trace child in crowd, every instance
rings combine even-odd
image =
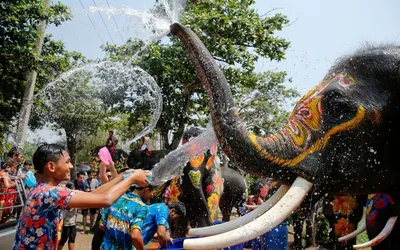
[[[40,181],[30,192],[20,217],[17,228],[14,246],[13,250],[26,249],[46,249],[53,250],[57,249],[59,244],[58,233],[60,229],[62,216],[61,211],[73,208],[96,208],[107,207],[111,205],[133,184],[140,186],[146,186],[149,182],[147,179],[148,174],[141,170],[137,170],[124,180],[122,173],[111,181],[94,190],[93,192],[84,192],[76,190],[72,190],[66,187],[58,186],[63,181],[68,181],[70,178],[70,171],[72,168],[71,159],[67,150],[62,146],[55,144],[42,144],[35,152],[33,158],[33,164],[37,172],[40,176]]]
[[[33,172],[30,171],[31,165],[32,167],[32,162],[28,160],[27,160],[23,163],[23,167],[19,169],[17,174],[23,181],[22,183],[24,184],[25,188],[29,190],[29,189],[35,185],[36,185],[36,180],[34,176]]]
[[[186,208],[183,202],[177,202],[175,203],[170,203],[168,206],[163,203],[155,203],[149,206],[147,215],[143,223],[143,229],[142,231],[143,241],[145,245],[149,244],[155,235],[162,249],[163,248],[167,248],[167,242],[172,241],[172,240],[167,232],[169,228],[169,223],[174,222],[186,215]]]
[[[24,154],[22,149],[18,147],[12,147],[8,153],[8,157],[13,159],[17,161],[17,166],[19,166],[23,160],[24,158]]]
[[[15,206],[17,197],[16,190],[16,182],[11,180],[10,173],[12,169],[12,166],[16,166],[17,162],[12,158],[8,158],[5,163],[1,163],[0,178],[0,193],[2,193],[0,196],[0,208]],[[0,210],[0,224],[4,223],[9,220],[13,212],[13,208],[9,208]]]
[[[70,250],[74,250],[75,245],[76,231],[76,222],[77,210],[76,208],[72,208],[65,211],[64,210],[63,217],[63,225],[61,239],[59,243],[58,250],[62,250],[63,247],[67,240],[68,240],[68,249]],[[69,182],[66,184],[66,188],[73,190],[75,189],[73,182]]]
[[[259,205],[263,204],[263,200],[262,193],[263,185],[259,183],[254,183],[256,184],[253,184],[252,188],[251,188],[254,193],[253,195],[248,196],[246,203],[248,211],[251,211],[255,209],[255,207],[259,206]]]

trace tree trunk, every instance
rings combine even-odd
[[[76,137],[74,134],[67,131],[66,130],[67,143],[67,147],[71,158],[71,162],[73,165],[70,176],[71,176],[71,180],[76,178],[76,148],[77,144]]]
[[[37,75],[37,70],[32,70],[28,75],[27,82],[24,93],[24,96],[22,100],[22,105],[18,121],[16,135],[16,146],[24,150],[24,148],[26,137],[27,130],[31,112],[32,106],[32,100],[36,81]],[[41,55],[45,34],[46,24],[46,20],[41,20],[39,24],[38,31],[39,34],[36,41],[34,52],[37,57]],[[50,0],[45,0],[44,3],[45,10],[46,12],[50,5]]]
[[[173,132],[173,137],[172,142],[173,143],[169,144],[168,139],[168,135],[169,129],[167,128],[161,128],[160,136],[161,140],[161,145],[164,145],[164,149],[174,150],[178,147],[184,132],[185,126],[184,118],[183,120],[182,118],[178,128],[176,132]],[[183,113],[185,113],[186,114],[188,109],[189,109],[191,93],[188,93],[184,95],[185,102],[184,105]]]

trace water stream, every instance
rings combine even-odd
[[[186,1],[182,0],[161,0],[150,10],[143,12],[127,7],[117,8],[110,6],[88,6],[88,13],[101,12],[109,18],[115,15],[123,15],[129,19],[121,30],[127,31],[133,28],[140,34],[140,38],[146,44],[133,55],[127,63],[121,62],[105,61],[90,63],[74,68],[62,74],[55,80],[46,85],[34,98],[41,98],[45,106],[49,107],[63,98],[60,90],[68,88],[72,92],[79,90],[77,83],[84,77],[87,81],[85,86],[87,93],[75,98],[84,98],[104,109],[112,109],[125,110],[127,114],[134,112],[138,105],[146,104],[151,118],[143,130],[124,143],[125,147],[149,133],[153,131],[162,112],[162,99],[161,90],[151,75],[139,67],[134,65],[135,61],[145,50],[149,43],[160,40],[168,34],[170,25],[179,20],[179,14],[184,8]],[[174,177],[182,174],[183,168],[188,161],[195,156],[208,150],[217,140],[213,129],[210,124],[205,131],[195,139],[167,155],[165,159],[156,166],[153,172],[153,183],[160,184]],[[92,112],[80,106],[70,112],[84,115]],[[120,117],[109,117],[116,120]],[[150,35],[146,38],[146,33]]]

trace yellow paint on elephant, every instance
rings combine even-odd
[[[369,215],[373,207],[374,202],[367,202],[368,207],[366,207],[366,215]],[[374,192],[373,194],[369,194],[367,198],[369,200],[373,199],[374,198],[376,194]]]
[[[204,154],[199,154],[201,155],[198,155],[190,160],[190,163],[191,167],[196,168],[198,168],[203,163],[205,156]]]
[[[302,149],[306,147],[307,145],[307,143],[310,139],[310,133],[306,128],[305,126],[298,122],[295,122],[289,126],[289,125],[285,127],[285,129],[281,131],[286,131],[289,135],[291,139],[292,137],[293,142],[297,148]]]
[[[208,204],[208,206],[210,214],[210,219],[213,221],[217,219],[216,217],[217,211],[219,204],[219,196],[215,193],[214,193],[210,195],[207,200]]]
[[[292,159],[283,159],[276,156],[272,155],[268,152],[258,143],[256,134],[249,134],[249,138],[257,151],[259,152],[260,156],[275,163],[284,167],[287,166],[294,166],[301,162],[310,154],[325,148],[328,142],[332,136],[338,133],[343,131],[350,130],[358,126],[363,120],[365,116],[365,110],[363,107],[359,107],[356,116],[352,119],[342,124],[336,126],[331,129],[327,132],[323,138],[316,140],[314,144],[308,147],[306,151],[302,152]]]
[[[306,112],[310,113],[308,115],[306,114],[302,115],[302,120],[306,123],[308,127],[314,130],[318,130],[320,128],[321,120],[321,110],[320,103],[321,99],[322,98],[318,97],[310,101],[307,105],[307,108],[302,112]]]

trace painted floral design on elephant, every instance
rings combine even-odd
[[[353,213],[353,209],[356,208],[357,205],[356,198],[352,196],[334,196],[334,200],[332,202],[333,210],[335,214],[340,214],[345,216],[349,215]]]
[[[342,237],[354,231],[355,229],[355,225],[352,223],[346,218],[340,218],[334,226],[334,231],[336,236],[338,237]]]
[[[179,177],[174,177],[176,178],[173,178],[170,184],[170,200],[173,202],[179,202],[179,197],[181,194],[182,193],[180,188],[178,186],[178,181]]]
[[[216,193],[212,193],[208,198],[208,205],[210,213],[210,218],[211,220],[215,220],[216,218],[217,211],[219,204],[219,197]]]

